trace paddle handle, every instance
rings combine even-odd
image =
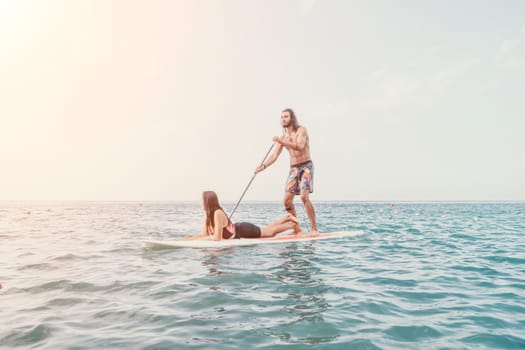
[[[250,180],[248,184],[245,188],[241,195],[241,196],[236,204],[233,209],[229,216],[230,220],[238,207],[248,189],[252,183],[257,173],[254,173]],[[267,158],[270,153],[272,150],[275,144],[276,143],[272,143],[271,147],[269,149],[261,162],[259,166],[261,166]]]

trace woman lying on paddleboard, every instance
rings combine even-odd
[[[220,205],[216,193],[212,191],[204,191],[202,198],[202,207],[206,214],[206,217],[203,230],[201,234],[187,239],[202,239],[208,236],[214,240],[230,239],[249,238],[255,238],[272,237],[278,234],[291,229],[296,233],[302,232],[297,218],[291,215],[285,217],[266,226],[260,227],[251,223],[246,222],[232,223]]]

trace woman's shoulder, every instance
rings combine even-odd
[[[216,219],[220,218],[221,219],[226,219],[227,217],[225,213],[222,209],[216,209],[214,213],[214,218]]]

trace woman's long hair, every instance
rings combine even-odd
[[[204,210],[206,214],[206,227],[209,234],[211,229],[212,231],[214,227],[214,215],[215,211],[219,209],[225,212],[220,205],[218,199],[217,194],[213,191],[204,191],[202,194],[203,204]]]
[[[290,108],[287,108],[282,111],[283,113],[287,111],[290,115],[291,119],[291,124],[294,131],[298,131],[297,130],[300,126],[298,122],[297,117],[294,111]]]

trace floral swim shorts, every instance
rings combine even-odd
[[[307,189],[311,194],[313,191],[313,183],[314,167],[313,162],[310,160],[305,162],[293,165],[292,165],[287,179],[286,186],[286,191],[291,193],[300,194],[301,190]]]

